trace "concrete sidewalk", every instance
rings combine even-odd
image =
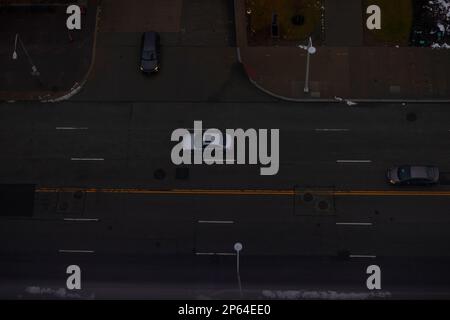
[[[353,36],[340,39],[328,31],[328,39],[327,43],[335,46],[322,46],[317,48],[317,53],[311,57],[309,93],[304,93],[306,65],[306,51],[296,47],[254,47],[248,46],[245,0],[235,0],[237,43],[240,59],[251,82],[267,93],[281,99],[294,101],[317,100],[335,100],[336,97],[345,99],[358,100],[387,100],[391,101],[422,100],[450,101],[450,50],[434,50],[429,48],[395,47],[373,47],[349,46],[358,44],[360,36],[357,31]],[[345,44],[341,46],[336,46],[340,42]]]
[[[78,31],[69,31],[66,27],[66,6],[57,5],[37,6],[6,6],[1,8],[0,13],[0,61],[2,68],[0,76],[0,100],[8,101],[25,100],[52,100],[69,96],[80,89],[88,74],[93,60],[94,47],[99,6],[100,0],[90,1],[85,12],[82,17],[82,29]],[[13,61],[12,56],[14,51],[16,34],[20,35],[16,47],[17,59]],[[32,65],[35,65],[39,73],[32,74]]]

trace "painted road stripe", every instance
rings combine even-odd
[[[206,159],[202,159],[206,162],[206,161],[217,162],[228,162],[233,163],[237,160],[233,159],[208,159],[204,158]]]
[[[348,257],[353,258],[376,258],[376,256],[374,255],[351,255]]]
[[[432,197],[441,196],[450,196],[450,191],[403,191],[405,192],[397,191],[391,191],[385,190],[387,191],[337,191],[329,193],[327,195],[340,196],[415,196],[413,197],[420,196],[428,196]],[[327,193],[323,193],[324,196]]]
[[[40,188],[35,191],[41,193],[69,192],[68,193],[79,191],[82,191],[88,193],[108,193],[131,194],[143,194],[166,195],[294,195],[293,190],[234,190],[194,189],[181,189],[163,190],[141,189],[104,189],[90,188],[86,189],[74,188]]]
[[[56,127],[56,130],[88,130],[88,128],[86,127]]]
[[[199,220],[198,223],[201,224],[234,224],[234,221],[213,221],[203,220]]]
[[[335,162],[340,163],[372,163],[372,161],[370,160],[338,160]]]
[[[79,191],[90,193],[131,194],[154,195],[181,195],[202,196],[219,195],[228,196],[232,195],[241,196],[299,196],[303,192],[293,190],[247,189],[169,189],[165,190],[149,189],[135,189],[113,188],[43,188],[36,189],[36,193],[71,193]],[[398,196],[431,197],[450,197],[450,191],[405,191],[383,190],[321,190],[323,191],[312,192],[312,194],[320,196],[364,196],[373,197]]]
[[[331,129],[323,128],[325,129],[316,128],[315,131],[318,132],[348,132],[351,130],[349,129]]]
[[[104,158],[71,158],[71,161],[104,161]]]
[[[371,226],[374,224],[370,223],[366,223],[352,222],[340,222],[336,223],[336,225],[340,225],[357,226]]]
[[[64,218],[64,221],[82,222],[97,222],[100,220],[97,218]]]
[[[60,253],[95,253],[95,251],[91,250],[71,250],[62,249],[58,250],[59,252]]]
[[[211,256],[215,255],[222,256],[234,256],[237,254],[235,253],[221,253],[205,252],[196,252],[196,255],[201,256]]]

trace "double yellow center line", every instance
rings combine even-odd
[[[165,190],[159,189],[113,188],[37,188],[36,193],[70,193],[79,192],[92,193],[115,194],[167,195],[180,195],[203,196],[290,196],[294,196],[309,193],[319,196],[348,196],[386,197],[390,196],[395,197],[409,197],[413,196],[418,197],[450,197],[450,191],[440,190],[433,191],[429,190],[425,191],[419,190],[354,190],[301,190],[287,189],[283,190],[271,189],[169,189]]]

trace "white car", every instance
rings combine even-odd
[[[217,133],[208,133],[204,132],[201,140],[202,142],[202,147],[197,147],[194,143],[196,137],[193,132],[183,137],[183,150],[197,150],[201,149],[202,150],[209,145],[213,145],[222,146],[224,150],[231,150],[233,147],[232,141],[232,137],[227,133],[223,138],[225,140],[221,142],[221,134]]]
[[[439,169],[434,166],[418,166],[404,165],[402,166],[398,166],[388,169],[386,176],[389,183],[394,185],[421,186],[439,184]]]

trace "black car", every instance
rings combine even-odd
[[[140,69],[143,73],[155,73],[159,71],[160,67],[160,38],[158,33],[154,32],[145,32],[142,36],[141,50]]]

